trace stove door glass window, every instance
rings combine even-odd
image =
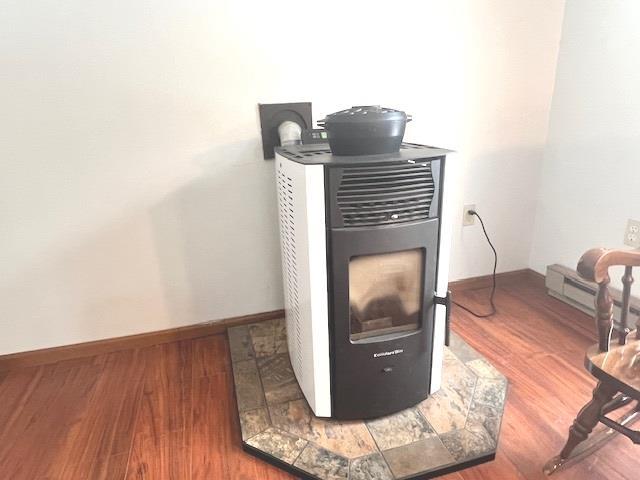
[[[424,248],[352,257],[349,264],[350,336],[352,342],[378,336],[403,333],[419,330],[422,316],[422,296],[424,271]]]

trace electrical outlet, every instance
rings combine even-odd
[[[625,233],[624,244],[628,246],[636,248],[640,248],[640,221],[629,219],[627,225]]]
[[[463,226],[467,226],[474,225],[475,223],[475,216],[468,213],[469,210],[476,210],[476,208],[475,204],[467,204],[469,205],[464,205],[463,212]]]

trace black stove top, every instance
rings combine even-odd
[[[399,152],[373,155],[339,156],[332,154],[327,143],[321,144],[312,144],[281,147],[276,147],[276,152],[285,157],[298,163],[309,165],[323,165],[338,166],[379,163],[409,162],[427,158],[440,157],[444,156],[453,151],[431,146],[409,143],[403,143]]]

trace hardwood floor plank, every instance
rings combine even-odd
[[[7,443],[11,438],[11,429],[14,423],[19,419],[27,401],[40,381],[44,371],[44,366],[26,369],[22,369],[6,373],[4,381],[0,385],[0,415],[0,458],[2,458],[3,452],[3,446],[7,447]]]
[[[15,413],[10,418],[0,437],[0,444],[5,446],[0,457],[0,472],[8,478],[15,478],[28,479],[36,476],[39,465],[31,456],[41,457],[46,451],[46,446],[42,443],[50,441],[51,429],[50,405],[55,404],[61,392],[66,380],[66,376],[60,375],[54,375],[55,366],[47,366],[42,368],[41,374],[37,380],[20,400]]]
[[[135,420],[142,396],[143,380],[147,350],[130,350],[111,353],[103,357],[104,369],[83,412],[81,420],[74,425],[59,450],[58,456],[59,460],[50,473],[52,478],[123,478],[133,438]],[[116,473],[121,476],[114,477]]]
[[[136,436],[126,472],[126,479],[191,479],[191,462],[185,460],[190,459],[190,440],[183,430],[175,430],[156,437],[143,434]]]
[[[0,461],[0,472],[11,472],[11,478],[34,478],[44,474],[56,460],[57,447],[63,442],[71,426],[77,419],[95,383],[95,379],[101,368],[89,361],[81,363],[60,362],[60,363],[43,367],[40,379],[28,396],[19,415],[20,421],[14,423],[5,433],[9,437],[17,437],[11,444],[10,455],[3,455]]]
[[[145,373],[144,391],[138,416],[131,455],[127,472],[127,478],[191,478],[191,464],[180,459],[190,458],[191,439],[192,373],[192,341],[182,341],[155,346],[150,350]]]
[[[229,478],[229,456],[234,447],[231,441],[233,437],[228,413],[234,411],[228,399],[231,379],[229,373],[221,373],[216,375],[198,377],[194,376],[192,450],[191,459],[192,479]],[[212,401],[215,397],[216,407],[212,406]]]
[[[449,475],[442,477],[443,480],[495,480],[499,479],[512,480],[524,480],[525,478],[518,470],[516,466],[501,452],[497,452],[496,459],[492,462],[484,464]]]
[[[231,373],[231,367],[230,356],[226,336],[226,335],[216,335],[193,340],[193,374],[194,378],[198,378],[206,376],[214,376],[220,373]]]
[[[145,374],[144,391],[140,413],[140,418],[136,433],[152,436],[159,436],[166,433],[190,428],[191,424],[192,356],[192,341],[183,341],[181,342],[159,345],[150,350]]]

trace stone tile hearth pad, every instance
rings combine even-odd
[[[407,480],[413,478],[427,478],[493,459],[497,446],[508,382],[499,371],[453,332],[450,347],[445,350],[442,388],[418,405],[382,418],[364,421],[341,421],[314,417],[296,381],[288,356],[284,318],[230,328],[228,332],[234,375],[234,383],[244,449],[305,478],[327,480]]]

